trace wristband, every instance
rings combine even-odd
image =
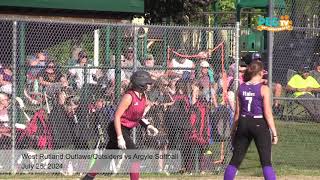
[[[142,118],[139,123],[145,128],[147,128],[147,126],[151,124],[148,119]]]

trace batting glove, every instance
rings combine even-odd
[[[126,145],[125,141],[123,137],[123,135],[121,135],[117,137],[118,144],[118,148],[122,149],[126,149]]]
[[[147,134],[150,136],[156,136],[158,133],[159,132],[157,128],[156,128],[152,125],[148,125],[147,130]]]

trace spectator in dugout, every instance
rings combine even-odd
[[[134,53],[134,49],[132,47],[128,47],[125,51],[124,53],[124,57],[121,60],[121,68],[131,68],[129,69],[124,69],[124,70],[126,77],[130,78],[133,72],[134,63],[136,63],[137,66],[138,67],[142,67],[141,63],[136,58],[135,60]],[[136,62],[134,61],[136,60]]]
[[[202,88],[202,92],[204,97],[205,97],[207,102],[211,102],[209,103],[215,106],[213,107],[218,107],[217,99],[215,89],[214,91],[214,87],[216,84],[213,77],[210,77],[209,72],[210,64],[206,61],[202,61],[200,64],[200,68],[201,68],[200,72],[201,72],[199,77],[198,80],[199,84]],[[193,100],[193,104],[194,104],[196,100],[194,98]]]
[[[170,66],[172,68],[182,68],[180,69],[172,70],[168,77],[170,77],[176,80],[182,78],[184,71],[190,72],[191,74],[191,79],[193,79],[194,75],[194,70],[189,69],[191,68],[195,69],[195,65],[194,62],[186,58],[180,57],[179,55],[175,54],[175,58],[172,59]],[[182,55],[187,55],[186,50],[182,49],[180,49],[176,52]],[[187,69],[182,69],[184,68],[189,68]]]
[[[124,58],[121,63],[121,67],[133,67],[134,63],[134,51],[133,47],[128,47],[125,52]],[[141,67],[142,66],[140,62],[140,61],[137,60],[137,67]]]
[[[94,98],[94,102],[90,105],[89,109],[88,119],[87,123],[91,131],[88,132],[91,132],[87,134],[89,140],[95,143],[99,141],[100,136],[105,137],[103,138],[107,137],[107,135],[106,131],[108,123],[111,122],[111,118],[113,117],[114,109],[107,109],[106,104],[106,98],[104,93],[103,95],[103,91],[99,92],[96,92]],[[106,143],[106,142],[107,141],[103,142]],[[101,128],[100,130],[98,129]]]
[[[0,145],[1,143],[0,149],[4,149],[9,148],[9,147],[11,143],[11,130],[9,129],[10,125],[10,111],[9,107],[10,103],[10,99],[8,95],[4,93],[0,93],[0,140],[1,138]]]
[[[48,124],[51,129],[53,138],[53,145],[54,149],[60,149],[65,148],[67,149],[69,145],[73,142],[71,138],[75,136],[72,132],[72,127],[75,127],[75,120],[76,120],[73,115],[75,111],[70,111],[71,107],[72,106],[67,106],[66,102],[68,98],[66,93],[63,91],[58,91],[57,93],[56,91],[57,101],[54,101],[54,105],[51,112],[48,117]]]
[[[164,115],[164,120],[165,128],[169,142],[168,147],[171,150],[179,150],[181,153],[182,163],[181,165],[183,172],[192,167],[188,167],[188,163],[191,158],[192,150],[190,147],[190,143],[181,142],[181,138],[182,139],[189,136],[190,130],[189,115],[190,117],[190,108],[191,106],[189,98],[190,93],[188,89],[190,85],[187,81],[181,80],[176,81],[175,93],[172,98],[174,103],[172,105],[167,103],[167,109]]]
[[[293,76],[289,81],[287,85],[287,90],[293,92],[294,97],[297,98],[299,104],[306,108],[306,109],[310,114],[313,119],[318,122],[320,122],[320,105],[318,101],[314,100],[315,96],[314,93],[320,92],[320,86],[318,82],[311,76],[310,75],[310,68],[307,64],[302,64],[299,70],[299,73]],[[309,100],[301,100],[298,98],[306,98]]]
[[[75,46],[72,48],[71,54],[71,58],[68,63],[69,66],[73,66],[77,64],[78,60],[78,54],[83,50],[79,47]]]
[[[316,62],[315,63],[315,69],[310,72],[310,75],[317,80],[317,81],[320,85],[320,59]],[[320,92],[316,93],[316,95],[319,99],[320,97]]]
[[[113,69],[108,69],[106,70],[106,74],[103,76],[107,79],[106,80],[111,82],[112,86],[116,85],[115,84],[115,76],[116,76],[115,72],[115,68],[111,68]],[[122,68],[121,71],[121,73],[120,78],[121,76],[121,81],[123,84],[127,84],[128,85],[130,81],[130,77],[126,76],[125,72]],[[115,65],[115,55],[111,55],[110,60],[110,66],[114,67]]]
[[[145,67],[150,68],[156,67],[155,66],[155,60],[152,54],[148,54],[145,59],[144,63]],[[148,71],[153,79],[156,80],[162,76],[164,75],[164,71],[162,70],[157,70],[152,69],[148,70]]]
[[[45,68],[41,71],[40,70],[39,77],[39,82],[43,87],[47,87],[53,85],[51,84],[59,82],[62,75],[59,69],[53,61],[48,61],[48,62]]]
[[[96,69],[89,68],[85,70],[85,67],[92,67],[92,65],[88,63],[88,56],[86,52],[84,51],[80,51],[78,55],[78,61],[76,65],[74,66],[77,68],[70,69],[69,72],[71,76],[71,78],[74,78],[78,89],[81,89],[83,86],[85,82],[89,84],[96,84],[98,83],[94,80],[96,72]],[[85,71],[86,73],[87,73],[85,78]]]
[[[5,93],[11,95],[12,93],[12,73],[11,69],[9,65],[0,65],[0,92]]]
[[[0,93],[0,122],[1,126],[9,127],[9,113],[8,109],[10,101],[10,99],[8,95],[4,93]]]
[[[317,81],[320,85],[320,59],[316,62],[315,63],[315,69],[310,72],[310,75],[317,80]]]
[[[37,53],[36,57],[38,62],[38,65],[43,68],[45,67],[46,63],[46,62],[48,59],[48,53],[44,51],[40,51],[42,52]]]
[[[110,63],[109,65],[113,68],[107,69],[105,69],[101,70],[102,76],[102,77],[97,80],[97,83],[103,86],[101,87],[104,88],[106,90],[106,94],[108,101],[113,101],[114,99],[114,95],[116,80],[116,75],[114,65],[115,67],[115,55],[111,55],[110,58]],[[130,77],[127,77],[124,70],[122,69],[120,69],[120,74],[121,88],[121,92],[123,92],[124,88],[129,85],[130,80]]]
[[[261,54],[257,52],[253,53],[249,53],[246,55],[245,55],[243,59],[246,63],[248,65],[253,61],[257,60],[262,62],[263,64],[264,62],[265,67],[267,67],[266,64],[267,62],[263,60]],[[274,95],[274,97],[279,97],[281,96],[283,87],[282,86],[279,82],[276,82],[271,85],[274,87],[272,87]],[[279,112],[281,108],[280,101],[281,100],[276,99],[274,102],[273,106],[275,109],[275,110]],[[264,70],[264,74],[262,82],[266,85],[268,84],[268,71],[266,70]]]
[[[228,75],[228,99],[229,103],[228,103],[233,111],[235,111],[235,95],[236,91],[235,86],[235,69],[236,71],[235,63],[234,63],[229,66]],[[242,60],[240,60],[239,65],[239,85],[243,83],[244,83],[244,78],[243,80],[244,72],[245,72],[247,68],[247,64]]]
[[[195,164],[199,159],[199,165],[201,163],[200,170],[204,172],[205,168],[203,161],[204,159],[204,153],[206,148],[209,143],[210,134],[209,121],[210,108],[211,102],[207,98],[207,89],[205,89],[200,81],[195,80],[191,83],[192,105],[190,109],[188,120],[188,123],[185,137],[188,137],[188,141],[185,144],[185,150],[184,154],[186,157],[186,170],[190,172],[194,171]],[[190,150],[191,149],[194,151],[190,152]]]
[[[31,74],[34,78],[35,77],[46,67],[47,63],[47,53],[43,51],[39,52],[38,52],[35,57],[33,56],[28,57],[29,68],[30,68],[28,73],[29,77]]]

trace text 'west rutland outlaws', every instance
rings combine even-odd
[[[138,160],[142,160],[161,159],[178,159],[180,155],[176,154],[141,154],[137,153],[131,154],[124,154],[126,153],[120,154],[70,154],[69,153],[63,154],[33,154],[25,153],[21,155],[23,159],[45,160],[46,159],[61,159],[59,160],[66,159],[70,159],[74,160],[81,159],[114,159],[118,160],[119,159]]]

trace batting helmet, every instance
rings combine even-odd
[[[153,84],[154,80],[152,79],[150,74],[148,72],[141,70],[134,72],[131,77],[130,80],[132,86],[131,86],[133,90],[140,92],[145,92],[143,91],[147,90],[148,85],[149,85]]]

